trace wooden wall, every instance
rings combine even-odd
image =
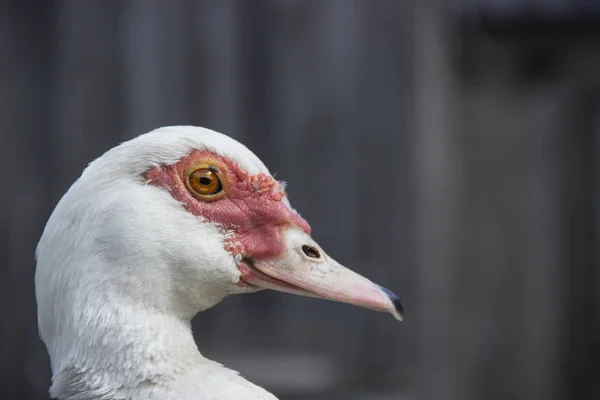
[[[590,398],[598,369],[598,249],[597,194],[598,112],[598,40],[590,36],[531,41],[531,33],[499,36],[477,29],[462,31],[460,21],[433,2],[337,0],[311,1],[277,0],[155,0],[101,1],[1,1],[0,6],[0,180],[0,398],[5,399],[46,399],[50,375],[46,350],[37,335],[33,281],[35,244],[54,205],[88,162],[121,141],[162,125],[193,124],[217,129],[244,142],[282,179],[288,181],[291,202],[313,226],[314,236],[334,258],[397,292],[405,303],[406,319],[402,325],[385,315],[343,305],[273,293],[235,297],[195,318],[194,327],[201,352],[233,367],[287,399],[535,399]],[[556,72],[540,73],[547,65],[555,65]]]

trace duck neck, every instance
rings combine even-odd
[[[113,398],[130,398],[124,394],[141,386],[156,385],[166,385],[204,360],[198,350],[193,338],[189,319],[183,319],[154,310],[125,303],[112,301],[108,303],[88,305],[77,312],[72,311],[73,319],[65,326],[57,340],[54,360],[60,360],[53,363],[53,384],[50,391],[53,396],[61,399],[80,398],[99,398],[104,395]]]

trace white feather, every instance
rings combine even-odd
[[[147,184],[140,179],[141,173],[156,165],[175,163],[194,149],[209,149],[220,155],[234,160],[251,174],[269,172],[260,160],[244,146],[231,138],[210,130],[196,127],[169,127],[159,129],[121,144],[92,162],[59,202],[49,220],[37,248],[36,290],[39,330],[50,354],[53,373],[52,395],[61,399],[178,399],[186,400],[233,399],[275,399],[269,393],[243,379],[236,373],[202,357],[192,337],[190,319],[198,312],[213,306],[228,295],[248,291],[235,285],[240,275],[233,258],[223,247],[225,236],[217,227],[190,214],[164,190]]]

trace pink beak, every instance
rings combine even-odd
[[[313,241],[311,237],[300,229],[290,228],[285,233],[285,241],[288,249],[282,257],[272,260],[245,260],[238,266],[242,274],[241,280],[252,286],[306,296],[323,298],[346,303],[392,314],[398,320],[403,320],[403,307],[397,296],[392,292],[372,282],[366,278],[344,267],[331,258]]]

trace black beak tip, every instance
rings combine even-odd
[[[381,290],[385,293],[392,302],[396,310],[400,317],[404,318],[404,311],[403,306],[400,300],[397,295],[396,295],[390,290],[386,288],[379,286]]]

